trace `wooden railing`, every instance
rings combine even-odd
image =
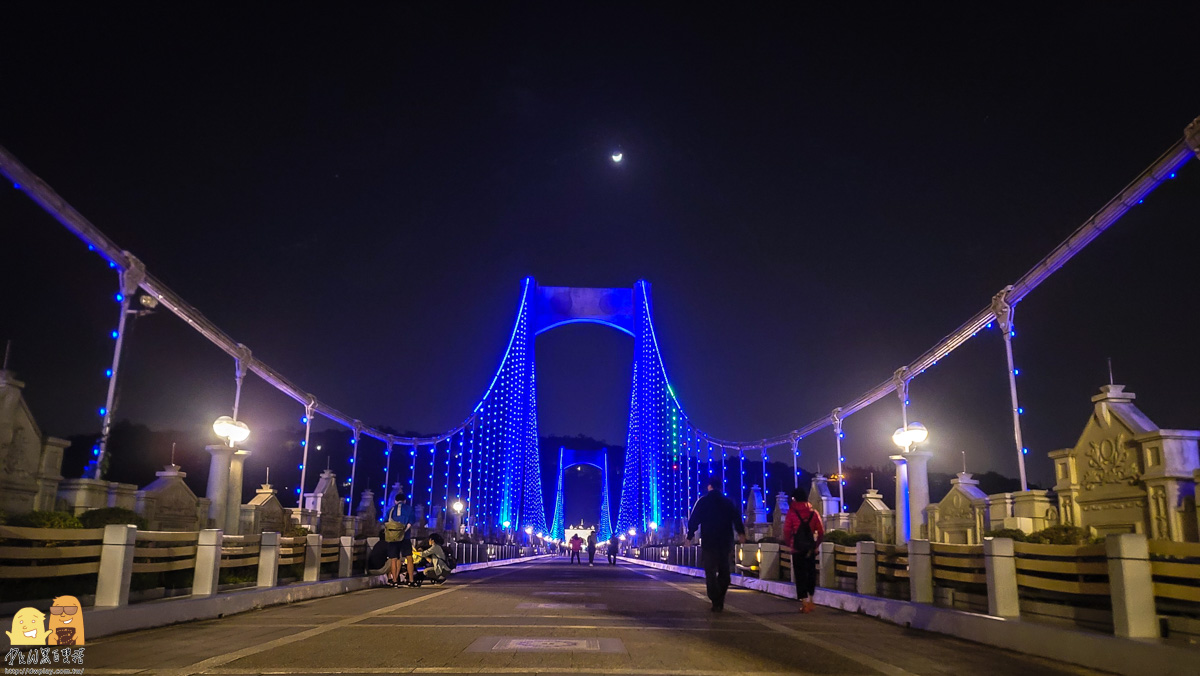
[[[195,532],[137,531],[134,552],[133,573],[161,573],[191,569],[195,568],[195,562],[199,533]]]
[[[1174,614],[1184,614],[1200,618],[1200,543],[1179,543],[1163,541],[1149,541],[1149,547],[1154,594],[1159,612]]]
[[[970,585],[986,585],[986,576],[982,545],[957,545],[936,543],[931,545],[932,553],[933,576],[935,581],[952,582]]]
[[[258,566],[260,561],[260,553],[261,535],[247,535],[235,536],[223,535],[221,568],[225,569]]]
[[[1037,544],[1014,542],[1013,546],[1016,557],[1017,583],[1023,590],[1037,590],[1069,595],[1107,596],[1110,592],[1108,577],[1108,567],[1104,544],[1078,546]]]
[[[0,579],[42,579],[97,574],[100,569],[100,559],[104,529],[53,529],[0,526]]]

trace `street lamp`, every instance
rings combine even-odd
[[[453,509],[455,513],[460,514],[462,513],[465,507],[464,503],[460,500],[456,500],[452,505],[452,509]]]
[[[648,525],[651,532],[649,540],[649,543],[652,544],[654,543],[654,537],[658,528],[658,523],[651,521]]]
[[[893,442],[899,447],[908,451],[913,445],[925,442],[928,437],[928,432],[926,427],[919,422],[910,422],[906,427],[898,428],[892,435]]]
[[[220,416],[213,424],[213,431],[220,437],[226,440],[227,444],[232,447],[248,438],[250,431],[248,427],[245,423],[236,420],[229,416]]]

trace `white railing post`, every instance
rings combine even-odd
[[[873,596],[877,594],[877,566],[876,543],[872,541],[860,541],[855,543],[856,553],[856,590],[858,594]]]
[[[281,535],[277,532],[263,532],[261,536],[257,584],[258,587],[272,587],[277,586],[278,582],[280,539]]]
[[[1155,604],[1152,574],[1147,539],[1144,534],[1129,533],[1108,536],[1105,541],[1113,616],[1114,632],[1116,636],[1134,638],[1158,638],[1160,629]]]
[[[319,581],[320,577],[322,538],[320,534],[311,533],[306,536],[306,548],[305,552],[303,582],[314,582]]]
[[[836,587],[836,567],[834,543],[830,542],[822,542],[819,549],[819,576],[818,583],[820,587],[830,589]]]
[[[909,540],[908,547],[910,598],[911,602],[933,604],[933,587],[932,552],[930,540],[918,539]]]
[[[765,580],[779,580],[781,574],[780,553],[780,545],[771,543],[759,543],[759,550],[761,557],[759,564],[759,578]]]
[[[112,524],[105,526],[95,600],[93,604],[97,607],[127,606],[135,550],[137,528],[131,525]]]
[[[223,538],[223,531],[219,529],[206,529],[199,532],[196,555],[192,591],[192,596],[206,596],[215,594],[218,588]]]
[[[354,536],[340,536],[340,543],[338,565],[338,576],[341,578],[349,578],[352,574],[353,560]]]
[[[983,543],[989,614],[1000,617],[1018,617],[1020,613],[1013,540],[1009,538],[985,538]]]

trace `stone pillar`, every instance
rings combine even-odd
[[[219,529],[206,529],[200,531],[198,542],[193,581],[192,596],[206,596],[215,594],[218,588],[223,538],[223,531]]]
[[[928,463],[932,456],[932,452],[925,450],[913,450],[907,453],[909,502],[908,507],[910,524],[909,538],[928,538],[925,525],[926,509],[929,505]]]
[[[366,526],[377,525],[378,519],[379,509],[374,498],[374,492],[368,489],[363,491],[356,512]],[[368,534],[373,535],[377,532],[377,528],[374,529],[368,528]]]
[[[94,606],[99,607],[127,606],[128,601],[137,530],[134,525],[105,525]]]
[[[781,539],[786,516],[790,509],[790,501],[787,493],[780,492],[775,495],[775,507],[772,520],[772,535],[777,539]]]
[[[240,533],[240,514],[242,501],[244,461],[250,456],[251,452],[247,450],[238,450],[232,454],[230,461],[229,478],[224,527],[224,532],[231,535],[236,535]]]
[[[933,604],[933,586],[932,553],[930,540],[920,539],[909,540],[908,547],[910,598],[911,602]]]
[[[781,551],[780,545],[775,543],[759,543],[758,547],[761,557],[759,564],[759,578],[765,580],[780,580],[781,567],[780,563]]]
[[[352,576],[353,560],[354,536],[340,536],[339,545],[338,574],[339,578],[347,578]]]
[[[896,465],[896,503],[894,512],[896,526],[895,541],[897,545],[906,544],[910,538],[909,501],[909,487],[907,463],[907,456],[902,454],[889,457]]]
[[[1001,617],[1018,617],[1020,613],[1013,540],[1006,538],[986,538],[983,543],[989,611],[990,615]]]
[[[306,546],[304,564],[304,572],[303,581],[308,582],[317,582],[320,578],[320,565],[322,540],[322,536],[318,533],[311,533],[306,536]]]
[[[1119,637],[1138,638],[1158,638],[1160,634],[1155,604],[1147,537],[1143,534],[1127,534],[1109,535],[1106,539],[1106,549],[1115,635]]]
[[[858,594],[873,596],[877,594],[877,566],[876,543],[872,541],[860,541],[855,543],[856,551],[856,590]]]
[[[205,447],[211,456],[206,496],[210,501],[208,517],[213,525],[224,525],[229,487],[231,460],[235,449],[225,445],[209,445]]]
[[[836,586],[836,566],[834,544],[831,542],[822,542],[819,547],[819,558],[818,585],[823,588],[831,589]]]
[[[257,587],[277,587],[278,581],[280,538],[280,532],[265,532],[261,534]]]

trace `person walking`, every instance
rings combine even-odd
[[[594,530],[590,531],[586,541],[587,552],[589,559],[589,566],[594,568],[594,561],[597,545],[597,538]]]
[[[619,549],[618,538],[614,535],[612,535],[607,543],[607,554],[609,565],[616,565],[616,560]]]
[[[581,552],[583,540],[576,532],[570,540],[570,558],[569,563],[581,563]]]
[[[790,495],[791,505],[785,520],[783,530],[783,545],[791,549],[792,568],[798,599],[801,603],[800,612],[810,613],[816,608],[813,599],[816,583],[816,556],[824,535],[824,527],[820,516],[812,507],[807,498],[807,492],[797,487]]]
[[[721,484],[720,478],[712,477],[707,482],[708,492],[695,503],[688,522],[687,542],[690,546],[698,527],[701,534],[701,556],[705,575],[708,598],[712,601],[712,612],[723,612],[725,598],[731,579],[731,565],[733,540],[735,530],[740,544],[745,542],[745,530],[742,517],[734,503],[717,489]]]
[[[387,514],[384,524],[388,558],[390,566],[389,575],[389,585],[393,587],[402,586],[399,580],[401,559],[406,563],[408,586],[416,586],[414,579],[414,566],[412,554],[411,528],[415,519],[413,509],[407,502],[407,495],[401,490],[394,496],[394,504]]]

